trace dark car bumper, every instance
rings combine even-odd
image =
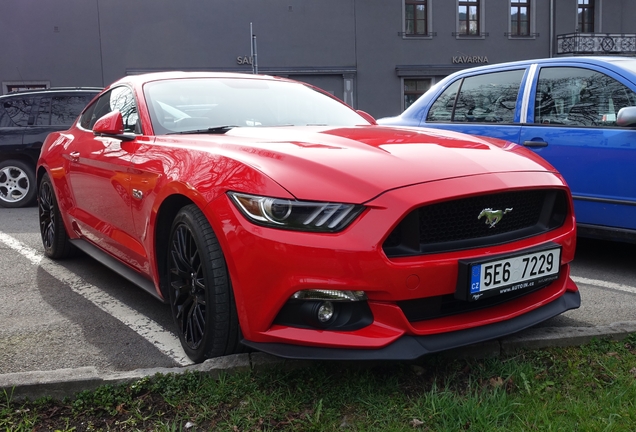
[[[414,360],[425,355],[490,340],[509,335],[530,327],[569,310],[578,308],[580,304],[580,293],[567,291],[563,296],[548,304],[523,315],[504,321],[492,324],[454,332],[423,336],[404,336],[393,343],[383,348],[375,350],[355,349],[340,349],[272,343],[259,343],[243,340],[243,344],[251,348],[280,357],[292,359],[338,360]]]

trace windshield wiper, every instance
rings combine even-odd
[[[223,134],[234,128],[239,127],[234,125],[224,125],[222,126],[217,126],[204,129],[192,130],[168,133],[169,135],[172,134]]]

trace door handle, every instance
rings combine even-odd
[[[523,142],[523,145],[527,147],[537,148],[546,147],[548,146],[548,143],[544,141],[535,141],[529,140]]]
[[[80,156],[80,152],[76,151],[69,153],[70,158],[74,161],[78,161]]]

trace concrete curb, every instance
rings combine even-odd
[[[82,391],[95,389],[100,386],[131,383],[141,379],[159,374],[182,373],[189,371],[197,371],[216,377],[220,374],[251,370],[261,370],[281,364],[286,363],[295,368],[302,367],[313,362],[288,360],[262,353],[256,353],[232,355],[208,360],[200,364],[185,367],[141,369],[125,372],[100,372],[94,367],[0,374],[0,390],[13,400],[36,399],[46,396],[56,399],[71,397]],[[551,347],[579,346],[587,343],[596,338],[609,338],[613,340],[620,340],[636,332],[636,321],[614,323],[608,326],[586,327],[558,327],[532,328],[508,337],[450,350],[443,354],[450,357],[475,358],[495,357],[504,354],[511,353],[519,349],[537,349]]]

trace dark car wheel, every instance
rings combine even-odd
[[[45,255],[51,258],[58,259],[70,256],[73,249],[73,247],[70,243],[64,224],[61,218],[59,208],[51,181],[47,173],[42,178],[39,186],[38,193],[39,221],[40,229]]]
[[[180,210],[173,222],[170,236],[168,260],[169,296],[173,317],[177,326],[181,342],[187,355],[195,362],[200,362],[208,358],[231,354],[240,351],[240,332],[233,293],[224,257],[219,245],[218,240],[205,216],[195,205],[189,205]]]
[[[0,162],[0,206],[10,208],[24,207],[32,204],[36,195],[35,180],[35,175],[33,167],[22,161],[16,160],[7,160]]]

